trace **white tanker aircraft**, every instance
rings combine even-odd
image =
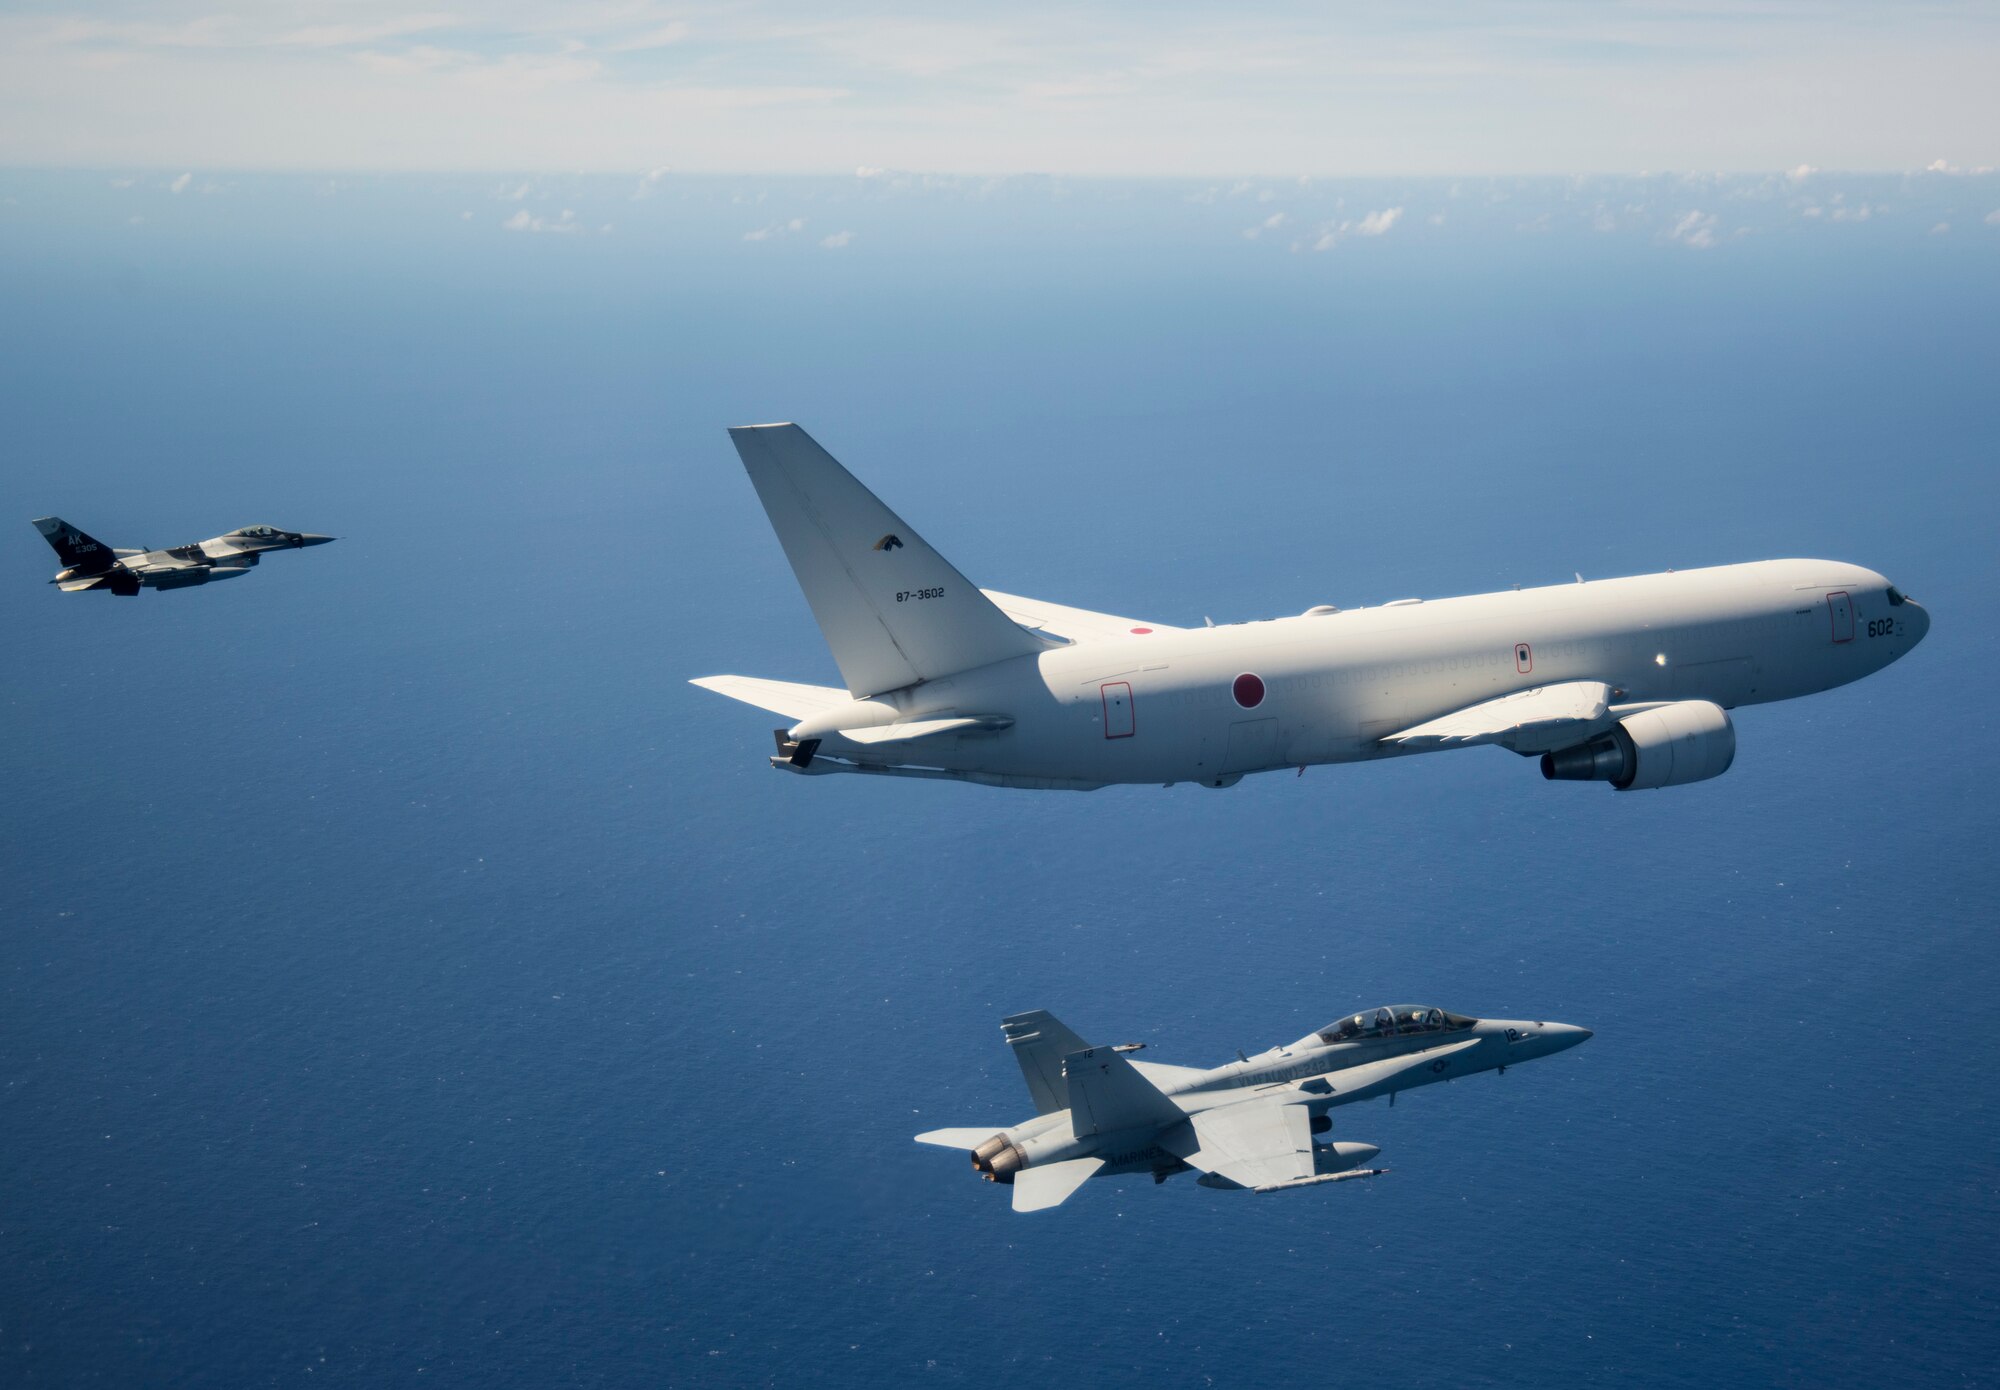
[[[771,765],[794,775],[857,774],[944,779],[1023,789],[1092,790],[1114,784],[1233,786],[1244,774],[1491,743],[1536,758],[1546,779],[1608,782],[1619,791],[1712,779],[1732,765],[1736,737],[1727,709],[1819,693],[1878,671],[1910,651],[1928,632],[1929,615],[1877,572],[1845,562],[1807,559],[1774,560],[1427,601],[1413,598],[1346,610],[1323,604],[1294,617],[1187,629],[977,589],[794,423],[732,428],[730,434],[836,661],[846,688],[733,676],[704,677],[692,683],[786,717]]]

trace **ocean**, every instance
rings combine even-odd
[[[1362,182],[210,175],[0,172],[1,501],[0,668],[0,1381],[8,1384],[1237,1385],[1311,1377],[1403,1386],[1995,1384],[2000,1356],[2000,1187],[1997,653],[1977,614],[1999,587],[2000,179],[1944,176]],[[720,672],[835,684],[836,672],[723,430],[797,419],[977,584],[1177,625],[1803,554],[1875,567],[1932,612],[1930,638],[1886,673],[1815,698],[1739,710],[1736,766],[1718,781],[1650,794],[1554,783],[1496,749],[1195,786],[1063,794],[770,772],[772,718],[685,683]],[[919,1130],[1020,1121],[1032,1111],[997,1021],[1031,1007],[1158,1061],[1208,1066],[1386,1001],[1588,1025],[1595,1039],[1550,1061],[1335,1112],[1335,1137],[1380,1144],[1390,1176],[1272,1197],[1099,1179],[1059,1210],[1025,1217]],[[55,512],[112,545],[170,546],[258,522],[340,536],[227,585],[127,599],[58,593],[31,518]]]

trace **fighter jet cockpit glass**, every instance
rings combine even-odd
[[[1319,1031],[1318,1036],[1327,1043],[1455,1031],[1470,1027],[1477,1021],[1430,1006],[1398,1005],[1382,1007],[1348,1016]]]
[[[1887,600],[1891,606],[1901,607],[1906,601],[1906,596],[1896,587],[1892,585],[1886,591]]]

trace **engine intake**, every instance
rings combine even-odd
[[[1616,790],[1644,789],[1687,784],[1719,776],[1731,766],[1735,751],[1734,727],[1724,709],[1708,701],[1684,701],[1644,710],[1625,717],[1605,734],[1579,746],[1544,754],[1540,763],[1545,779],[1609,781]]]

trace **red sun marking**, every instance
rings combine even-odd
[[[1131,633],[1137,635],[1145,635],[1154,632],[1151,627],[1135,627],[1130,629]]]
[[[1258,675],[1245,673],[1238,676],[1233,683],[1232,691],[1235,700],[1242,708],[1251,709],[1258,707],[1264,699],[1266,691],[1264,682]]]

